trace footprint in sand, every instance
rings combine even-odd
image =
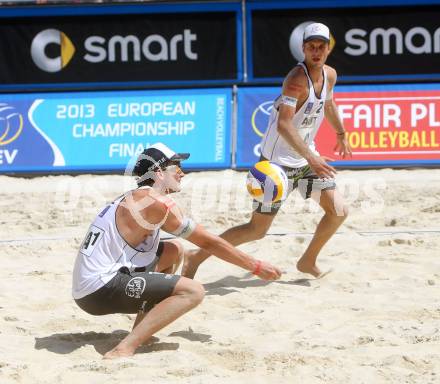
[[[69,370],[79,372],[96,372],[108,374],[114,373],[114,370],[110,369],[110,368],[95,362],[91,362],[89,363],[85,363],[77,365],[75,365],[69,368]]]

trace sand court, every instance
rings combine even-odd
[[[207,295],[201,305],[158,333],[149,345],[141,347],[133,358],[105,361],[101,356],[125,337],[135,317],[130,315],[91,316],[80,310],[71,299],[71,275],[76,251],[92,219],[103,205],[134,185],[133,179],[116,175],[49,176],[30,179],[0,176],[0,250],[3,277],[0,281],[0,383],[7,383],[114,383],[281,383],[438,383],[440,379],[440,223],[440,170],[396,170],[339,171],[337,182],[350,207],[350,216],[322,252],[318,260],[323,270],[333,269],[331,273],[317,281],[295,270],[296,262],[306,247],[321,216],[320,208],[312,201],[305,202],[294,192],[282,208],[266,238],[243,245],[242,249],[254,256],[272,262],[285,272],[279,281],[268,283],[216,258],[211,258],[201,266],[196,278],[204,284]],[[224,171],[191,173],[183,179],[183,191],[173,197],[190,215],[216,234],[249,218],[251,203],[245,188],[246,172]]]

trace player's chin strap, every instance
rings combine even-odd
[[[193,232],[195,229],[197,225],[191,218],[185,217],[184,217],[181,224],[176,230],[168,232],[178,237],[185,239],[189,237]]]

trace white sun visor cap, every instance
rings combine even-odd
[[[190,155],[189,153],[176,153],[163,143],[156,143],[147,148],[139,155],[135,165],[133,169],[133,174],[141,177],[148,172],[157,170],[161,168],[165,165],[173,161],[178,162],[188,159]]]
[[[172,150],[167,146],[161,142],[153,144],[146,150],[155,149],[161,152],[168,160],[181,161],[188,159],[190,155],[189,153],[177,153]]]
[[[325,25],[321,23],[314,23],[310,24],[304,29],[303,42],[306,42],[315,39],[319,39],[323,40],[327,42],[330,42],[330,33],[329,28]]]

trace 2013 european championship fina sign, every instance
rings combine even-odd
[[[14,95],[0,95],[0,172],[55,172],[78,171],[121,171],[146,147],[157,142],[162,142],[181,152],[190,152],[191,156],[184,166],[189,169],[206,168],[228,168],[230,164],[230,121],[232,93],[230,89],[218,89],[149,91],[101,92],[90,92]]]

